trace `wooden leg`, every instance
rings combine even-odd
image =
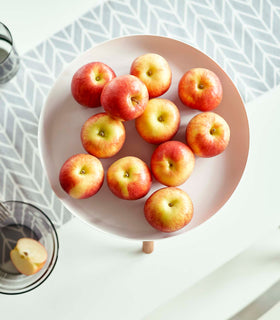
[[[154,248],[154,241],[143,241],[142,251],[147,254],[149,254],[153,252]]]

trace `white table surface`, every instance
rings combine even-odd
[[[15,44],[18,52],[22,54],[38,45],[40,42],[49,37],[72,22],[91,8],[101,2],[103,0],[82,0],[76,1],[72,0],[66,1],[68,0],[51,0],[43,2],[34,0],[28,0],[24,1],[18,0],[9,0],[11,1],[0,0],[1,14],[0,21],[6,24],[12,33]]]
[[[27,294],[16,296],[0,296],[1,317],[11,320],[25,317],[29,319],[112,319],[164,319],[183,319],[205,319],[205,315],[213,315],[212,319],[226,319],[248,303],[275,281],[280,276],[278,263],[272,263],[269,257],[279,262],[280,250],[277,257],[279,245],[275,244],[279,237],[277,227],[280,223],[279,206],[280,152],[278,139],[280,110],[279,106],[280,88],[277,88],[247,105],[251,136],[250,150],[248,164],[239,186],[227,204],[209,221],[196,229],[182,236],[156,242],[154,254],[144,255],[141,251],[141,243],[113,237],[96,231],[78,219],[74,219],[59,229],[60,251],[57,265],[51,276],[42,286]],[[22,54],[56,31],[60,29],[86,11],[98,1],[81,0],[76,2],[70,0],[41,2],[30,0],[24,2],[13,0],[8,2],[0,1],[2,21],[8,25],[13,33],[18,51]],[[228,262],[243,251],[242,255]],[[254,243],[253,248],[244,251]],[[258,252],[258,261],[254,252]]]

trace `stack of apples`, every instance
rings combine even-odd
[[[130,73],[117,76],[111,67],[100,61],[91,62],[81,67],[72,77],[71,90],[74,99],[80,104],[89,108],[103,107],[103,112],[93,114],[90,118],[86,120],[81,129],[81,141],[86,153],[74,155],[65,161],[60,170],[59,178],[62,188],[72,197],[76,199],[82,199],[90,197],[97,193],[104,183],[105,177],[102,159],[114,157],[121,149],[126,139],[124,122],[134,120],[137,133],[147,142],[156,146],[151,155],[149,165],[139,158],[129,155],[118,159],[111,163],[106,173],[106,182],[113,194],[121,199],[130,200],[136,200],[145,197],[150,191],[153,179],[163,185],[151,194],[146,200],[143,207],[143,215],[152,227],[163,232],[174,232],[186,226],[191,220],[193,216],[193,204],[189,195],[183,190],[179,186],[186,182],[194,170],[196,157],[213,157],[223,152],[229,143],[230,131],[228,124],[221,116],[211,111],[221,103],[223,93],[222,85],[218,77],[214,72],[204,68],[194,68],[185,72],[177,85],[178,89],[178,95],[184,106],[201,111],[186,124],[181,124],[180,111],[173,101],[159,97],[169,90],[172,80],[172,71],[166,59],[157,53],[148,53],[135,58],[130,67]],[[181,125],[186,125],[185,134],[185,141],[172,140]]]

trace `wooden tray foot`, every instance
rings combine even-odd
[[[153,252],[154,248],[154,241],[143,241],[142,251],[147,254],[149,254]]]

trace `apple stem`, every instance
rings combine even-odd
[[[136,104],[137,106],[139,103],[139,102],[137,98],[133,97],[132,96],[131,100],[134,105]]]
[[[142,250],[144,253],[149,254],[153,252],[154,248],[154,241],[143,241]]]
[[[198,87],[199,89],[203,89],[204,87],[204,85],[203,84],[199,84]]]
[[[210,134],[213,135],[216,131],[215,127],[214,129],[213,127],[210,131]]]

